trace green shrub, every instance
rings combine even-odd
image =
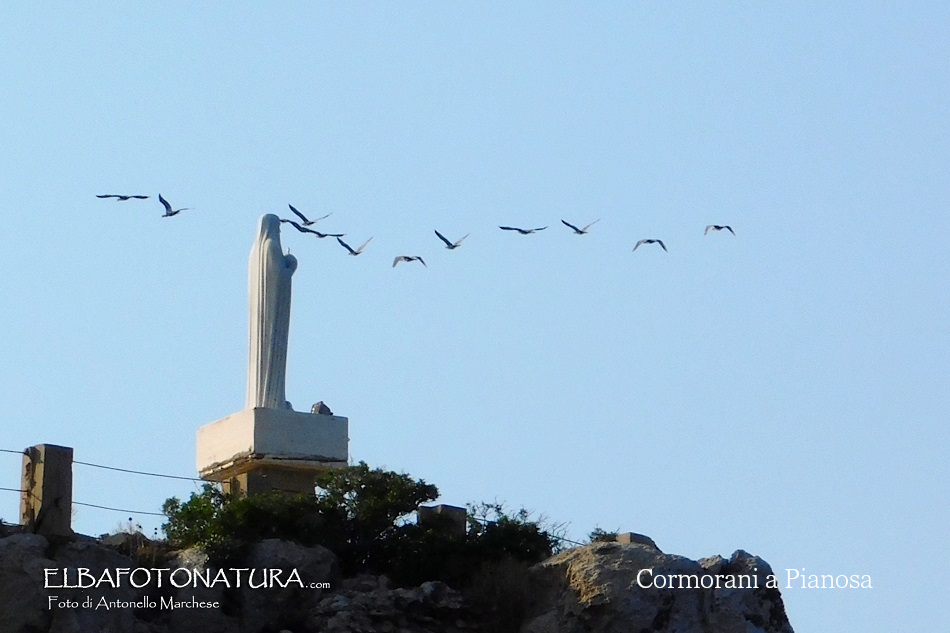
[[[396,563],[392,558],[399,549],[395,544],[405,540],[405,533],[411,526],[407,524],[407,519],[419,505],[436,499],[439,493],[435,486],[405,475],[379,469],[370,469],[363,461],[356,466],[326,471],[318,476],[316,501],[321,515],[326,523],[320,543],[335,552],[340,558],[344,573],[373,572],[384,573]]]
[[[562,549],[564,524],[551,524],[544,516],[532,521],[530,511],[523,508],[510,513],[502,503],[483,503],[468,505],[469,535],[478,545],[482,559],[500,560],[504,558],[512,558],[533,564],[544,560]]]
[[[616,531],[606,531],[597,526],[589,533],[588,538],[589,543],[606,542],[615,542],[618,532]]]
[[[317,477],[315,496],[277,492],[244,497],[228,495],[209,484],[185,502],[171,497],[162,508],[169,520],[162,526],[173,547],[199,546],[218,564],[238,559],[248,545],[270,537],[326,547],[338,556],[343,574],[371,573],[386,574],[398,585],[415,585],[428,580],[441,580],[461,589],[469,585],[485,564],[515,562],[525,566],[544,560],[557,550],[558,540],[524,509],[510,515],[499,503],[469,506],[469,528],[464,536],[437,525],[424,527],[407,521],[419,505],[438,498],[437,487],[404,474],[370,468],[363,463],[348,468],[324,471]]]
[[[197,546],[208,551],[225,538],[220,524],[222,510],[226,497],[214,484],[204,484],[200,493],[193,493],[188,501],[183,503],[176,496],[166,500],[161,510],[169,518],[168,522],[163,524],[162,528],[169,542],[174,546],[183,548]]]
[[[310,546],[319,544],[335,551],[346,574],[389,567],[386,560],[387,542],[397,537],[407,518],[419,504],[435,499],[438,495],[436,487],[402,474],[370,468],[362,462],[356,466],[323,472],[316,478],[316,495],[292,494],[278,491],[250,496],[227,495],[211,484],[205,484],[201,492],[182,503],[178,498],[168,499],[162,508],[169,520],[162,526],[167,537],[175,547],[200,546],[217,563],[237,558],[248,545],[270,537],[288,540]]]

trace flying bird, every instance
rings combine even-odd
[[[358,248],[355,251],[339,237],[337,237],[337,241],[344,247],[349,251],[348,255],[355,256],[361,254],[364,249],[372,238],[372,237],[367,240]]]
[[[119,201],[126,201],[130,199],[147,199],[150,197],[146,195],[127,195],[109,194],[104,195],[98,195],[95,197],[102,199],[115,198]]]
[[[735,235],[735,233],[731,227],[727,225],[709,225],[705,228],[704,235],[706,235],[711,230],[720,231],[724,229],[728,230],[731,234]]]
[[[532,229],[526,229],[515,227],[499,226],[500,229],[510,231],[516,231],[523,235],[527,235],[532,233],[546,229],[548,227],[543,227]]]
[[[339,238],[345,236],[345,234],[341,234],[323,233],[306,227],[295,221],[282,218],[278,220],[282,223],[289,223],[300,232],[313,234],[322,239],[328,237],[334,237]]]
[[[418,261],[427,267],[422,257],[418,256],[397,256],[392,263],[394,268],[398,263],[403,262],[407,262]]]
[[[314,220],[310,220],[304,215],[300,212],[292,205],[288,204],[291,211],[300,218],[304,226],[308,226],[312,225],[317,222],[330,216],[332,213],[321,217]]]
[[[159,200],[165,208],[165,214],[161,217],[170,217],[175,215],[185,210],[189,210],[191,208],[182,208],[173,210],[170,203],[166,200],[159,193]]]
[[[467,234],[455,242],[451,242],[435,229],[435,234],[445,243],[448,250],[453,250],[459,247],[462,242],[469,234]]]
[[[575,234],[580,235],[588,233],[588,229],[595,223],[599,221],[599,219],[592,222],[580,229],[562,219],[562,223],[573,230]]]
[[[634,252],[639,246],[643,244],[647,244],[658,243],[662,247],[664,251],[668,252],[666,247],[662,240],[656,239],[643,239],[638,241],[633,249]]]
[[[315,235],[321,239],[328,237],[334,237],[339,238],[345,236],[345,234],[324,233],[314,230],[308,229],[304,229],[307,231]]]

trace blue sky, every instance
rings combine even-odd
[[[181,3],[6,5],[0,8],[0,54],[5,86],[0,101],[0,184],[5,224],[0,448],[17,450],[42,442],[73,446],[76,460],[193,477],[197,427],[241,409],[246,379],[247,259],[259,215],[299,208],[355,246],[374,236],[363,255],[349,258],[337,243],[285,231],[283,242],[296,257],[287,395],[300,411],[321,399],[350,420],[351,456],[436,483],[448,504],[495,499],[548,516],[581,541],[594,526],[647,533],[666,551],[696,558],[746,548],[781,570],[872,575],[874,590],[784,590],[788,614],[797,631],[935,630],[946,618],[948,455],[950,270],[947,167],[950,160],[950,9],[940,3],[701,3],[304,4],[223,7]],[[189,482],[122,474],[76,465],[74,500],[147,512],[197,489]],[[80,507],[75,528],[93,534],[114,530],[127,514]],[[0,487],[18,487],[19,457],[0,453]],[[0,518],[15,520],[18,496],[0,490]],[[191,210],[163,220],[157,194]],[[144,202],[99,201],[103,193],[147,193]],[[498,224],[549,228],[530,237],[501,232]],[[453,239],[472,233],[455,252],[443,249],[433,229]],[[670,252],[632,247],[642,238],[663,238]],[[399,254],[423,255],[429,267],[390,263]],[[573,235],[559,220],[581,225],[600,219],[586,236]],[[738,235],[702,232],[711,223],[730,224]],[[149,534],[162,519],[135,514]]]

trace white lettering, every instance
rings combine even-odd
[[[236,587],[239,588],[241,587],[241,572],[249,571],[251,568],[232,568],[231,571],[235,572],[237,582]]]
[[[177,588],[182,588],[187,586],[191,581],[191,570],[184,568],[176,568],[171,574],[169,580],[172,585]],[[180,572],[184,572],[187,578],[183,584],[178,584],[175,579],[176,575]]]
[[[170,572],[170,568],[150,568],[149,572],[157,572],[157,578],[158,580],[157,587],[162,588],[162,572]],[[149,576],[149,583],[150,579],[151,574]]]
[[[88,588],[96,586],[97,579],[90,573],[89,568],[78,568],[78,575],[77,584],[72,588]],[[84,579],[88,579],[88,584],[84,584]]]
[[[648,568],[646,569],[641,569],[637,576],[637,585],[644,589],[652,587],[652,580],[653,568]],[[649,574],[650,578],[650,584],[642,584],[641,576],[645,573]]]
[[[792,581],[800,576],[798,570],[794,569],[786,569],[787,575],[787,580],[786,589],[791,588]],[[794,576],[792,575],[794,572]],[[804,582],[803,587],[804,589]]]
[[[258,571],[251,568],[250,573],[248,580],[248,586],[251,588],[261,588],[266,586],[267,582],[266,573],[264,579],[260,581],[255,586],[254,581],[255,571]]]
[[[44,588],[63,588],[63,585],[51,585],[49,581],[50,574],[58,575],[60,570],[58,569],[54,569],[44,568]]]
[[[141,588],[147,585],[151,582],[151,573],[149,569],[145,568],[135,568],[129,575],[129,583],[135,588]],[[144,573],[145,577],[144,581],[136,582],[136,573]]]
[[[298,573],[295,568],[291,570],[290,576],[285,584],[281,586],[285,587],[292,582],[296,583],[296,587],[303,588],[304,584],[300,578]]]

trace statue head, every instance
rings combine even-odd
[[[262,240],[266,237],[275,238],[279,239],[280,227],[280,221],[279,217],[273,214],[264,214],[259,218],[258,237],[258,241]]]

